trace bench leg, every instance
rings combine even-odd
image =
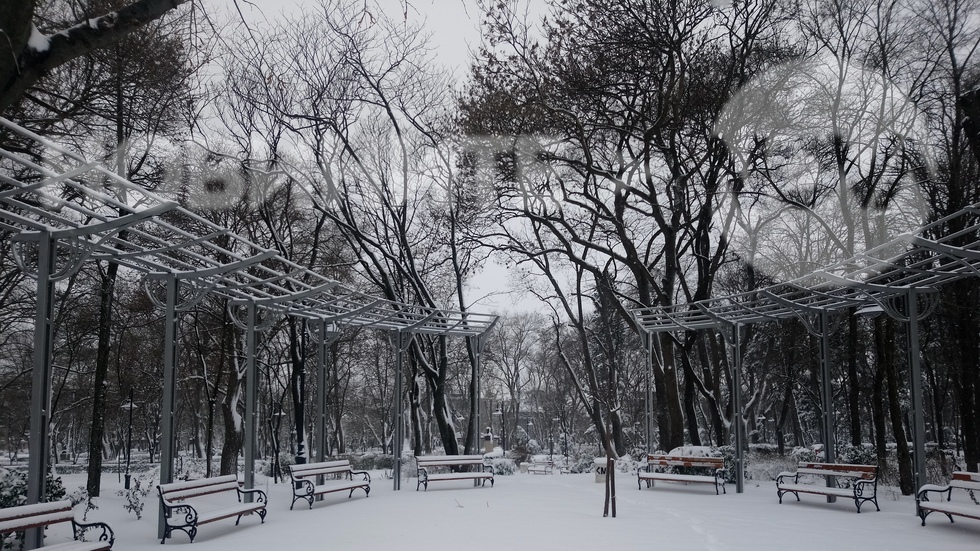
[[[799,501],[800,501],[799,493],[790,491],[777,490],[777,495],[779,499],[779,503],[781,504],[783,495],[787,493],[793,493],[796,497],[798,502]]]

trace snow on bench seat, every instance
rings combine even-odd
[[[416,456],[418,479],[417,490],[423,486],[427,492],[428,481],[440,481],[470,479],[483,485],[489,480],[492,488],[494,484],[493,467],[483,455],[448,455],[446,456]],[[431,473],[432,468],[447,468],[449,472]],[[479,467],[479,470],[471,470],[475,467]]]
[[[678,482],[687,484],[696,483],[713,484],[716,490],[716,495],[720,493],[726,493],[724,474],[724,458],[681,455],[648,454],[646,469],[638,469],[637,473],[639,490],[645,481],[648,488],[654,486],[656,481]],[[712,474],[695,474],[679,472],[675,472],[676,469],[695,469],[693,468],[705,469]]]
[[[164,533],[161,544],[171,537],[174,530],[185,531],[192,543],[196,535],[198,526],[227,518],[236,517],[237,526],[242,516],[258,513],[263,524],[266,513],[267,496],[263,491],[256,489],[243,490],[235,474],[223,476],[157,485],[161,504],[166,518]],[[199,510],[200,503],[195,506],[185,501],[191,498],[235,491],[236,504],[211,509]],[[251,502],[242,502],[243,496],[250,496],[255,500]]]
[[[367,471],[354,471],[348,459],[322,462],[289,465],[290,475],[293,481],[293,500],[290,507],[291,511],[297,499],[307,499],[312,510],[314,498],[332,492],[349,491],[348,498],[352,497],[354,490],[363,489],[367,497],[369,495],[371,478]],[[355,480],[355,475],[360,477]]]
[[[111,550],[114,540],[114,533],[108,524],[100,522],[86,523],[80,523],[75,520],[72,503],[69,499],[56,502],[42,503],[12,507],[0,509],[0,536],[19,531],[47,526],[64,522],[71,522],[75,541],[42,547],[47,550],[53,549],[63,551],[106,551]],[[85,534],[90,531],[98,534],[97,541],[88,542],[84,540]]]
[[[879,468],[875,465],[799,462],[796,472],[782,472],[776,477],[777,493],[780,504],[785,493],[793,493],[800,502],[800,493],[849,498],[854,500],[858,513],[860,513],[862,504],[871,501],[879,512],[876,494]],[[816,477],[823,477],[824,485],[803,483],[801,476],[809,478]],[[851,479],[849,487],[837,487],[836,478]]]
[[[916,494],[917,513],[921,520],[921,525],[925,526],[925,519],[931,512],[939,512],[945,514],[953,523],[953,515],[980,520],[980,506],[972,503],[951,503],[952,490],[957,489],[966,491],[972,495],[980,491],[980,473],[974,473],[962,471],[952,473],[952,479],[948,485],[942,486],[929,484],[922,487]],[[938,501],[933,501],[928,498],[930,493],[940,493]],[[946,494],[944,501],[942,494]]]

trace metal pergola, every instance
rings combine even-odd
[[[179,317],[209,294],[227,299],[234,320],[246,333],[245,486],[253,487],[259,380],[255,358],[257,332],[268,327],[277,316],[289,315],[308,320],[318,347],[318,383],[325,389],[327,347],[339,337],[339,327],[365,327],[389,331],[397,347],[394,420],[394,489],[400,489],[401,459],[404,438],[402,393],[403,355],[417,334],[467,337],[477,360],[477,375],[485,337],[498,318],[494,315],[425,307],[369,296],[286,259],[276,251],[265,248],[119,176],[107,168],[0,117],[0,129],[9,136],[0,146],[0,230],[11,243],[14,259],[21,270],[37,280],[37,286],[27,500],[29,504],[40,502],[45,493],[51,401],[52,319],[56,285],[90,260],[106,260],[143,274],[143,284],[152,300],[165,310],[163,416],[160,483],[171,483],[174,474],[177,340]],[[327,407],[325,391],[317,396],[316,432],[318,461],[324,459]],[[27,533],[27,548],[39,547],[42,539],[41,528]],[[160,538],[165,519],[160,509]],[[478,405],[475,426],[480,427]]]
[[[906,324],[912,405],[913,468],[916,489],[926,484],[923,404],[918,329],[918,321],[928,315],[935,306],[935,293],[940,285],[980,274],[980,204],[975,204],[926,225],[913,232],[900,235],[881,245],[797,279],[744,293],[675,306],[640,308],[631,311],[636,323],[645,332],[648,348],[648,388],[653,358],[653,336],[665,332],[712,329],[720,331],[730,346],[732,357],[733,382],[732,399],[737,418],[735,423],[737,492],[744,489],[744,428],[741,419],[739,337],[741,328],[749,324],[795,318],[801,320],[810,333],[820,338],[822,423],[826,462],[836,461],[832,399],[829,313],[853,308],[880,311]],[[652,437],[650,401],[648,392],[647,413],[647,435]]]

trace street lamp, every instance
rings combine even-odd
[[[127,401],[121,405],[121,409],[128,411],[127,443],[126,460],[126,465],[124,479],[124,488],[128,490],[130,489],[131,476],[130,473],[131,451],[131,440],[132,424],[133,410],[137,407],[133,401],[133,390],[130,389],[129,397]]]
[[[500,420],[501,434],[501,440],[500,438],[502,450],[505,449],[504,436],[503,437],[504,427],[504,418],[502,409],[500,404],[498,403],[497,409],[493,413],[494,416],[498,416]]]

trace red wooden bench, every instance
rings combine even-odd
[[[724,474],[724,458],[654,454],[648,454],[646,469],[637,469],[638,485],[641,490],[644,481],[648,488],[655,485],[655,481],[664,481],[684,483],[702,483],[715,485],[716,495],[722,492],[726,493]],[[707,470],[711,474],[695,474],[687,472],[677,472],[678,468],[685,470],[696,468]]]
[[[876,494],[879,473],[877,465],[867,465],[824,463],[800,462],[796,472],[782,472],[776,477],[778,499],[781,504],[783,495],[793,493],[800,502],[800,493],[804,493],[853,499],[859,514],[863,503],[871,501],[879,512]],[[813,477],[823,477],[825,484],[804,483],[800,476]],[[850,479],[850,487],[837,487],[836,478]]]
[[[76,541],[42,546],[44,550],[72,551],[109,551],[114,543],[114,533],[108,524],[100,522],[80,523],[75,520],[71,501],[65,500],[56,502],[27,505],[0,509],[0,536],[16,532],[66,522],[72,522],[73,534]],[[88,531],[98,534],[96,541],[88,542],[83,539]],[[4,539],[0,537],[0,544]]]
[[[933,512],[940,512],[944,514],[953,522],[953,515],[980,520],[980,507],[974,503],[951,503],[952,490],[957,489],[968,491],[972,496],[974,492],[980,492],[980,473],[959,471],[953,473],[950,483],[946,486],[926,485],[919,489],[916,496],[917,512],[924,527],[926,517]],[[940,493],[939,499],[935,501],[929,499],[929,493]],[[944,501],[941,494],[945,494]]]
[[[296,464],[288,465],[293,484],[293,501],[290,507],[291,511],[297,499],[306,499],[311,509],[315,498],[327,493],[350,490],[348,497],[352,496],[354,490],[359,488],[365,490],[365,496],[369,495],[370,489],[370,475],[365,471],[354,471],[348,459],[314,463]],[[355,480],[355,474],[361,478]]]
[[[159,495],[166,519],[165,531],[161,544],[171,537],[173,530],[185,531],[192,543],[196,535],[198,526],[227,518],[236,517],[237,526],[242,516],[258,513],[263,523],[266,513],[267,496],[263,491],[255,489],[247,490],[242,489],[236,475],[223,476],[157,485]],[[225,493],[235,492],[236,502],[225,506],[199,511],[200,504],[196,507],[185,500],[208,495]],[[242,502],[243,496],[253,496],[254,502]]]
[[[427,489],[428,482],[454,480],[471,479],[484,485],[489,479],[492,488],[494,483],[493,468],[482,455],[452,455],[448,456],[416,456],[418,475],[417,491],[421,486]],[[449,472],[432,473],[433,468],[448,468]]]

